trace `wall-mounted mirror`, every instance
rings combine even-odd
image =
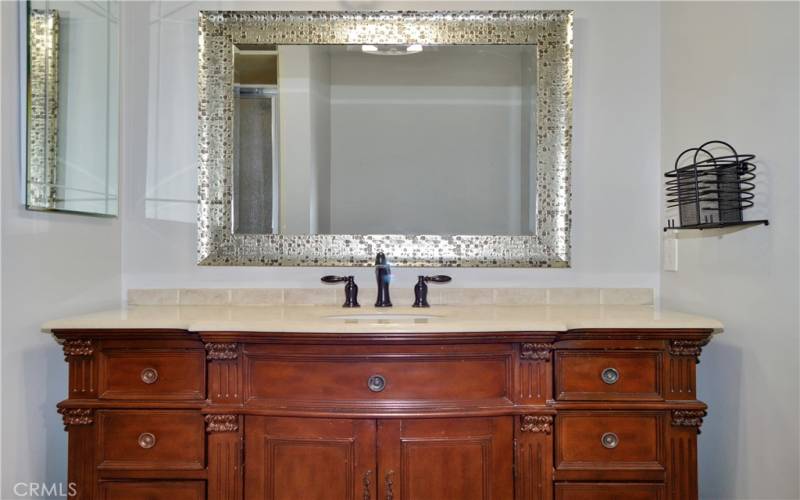
[[[200,182],[199,251],[202,264],[273,265],[369,265],[376,251],[383,251],[399,265],[530,266],[566,267],[569,255],[569,169],[571,133],[571,12],[562,11],[513,11],[505,12],[340,12],[205,12],[201,14],[200,73]]]
[[[27,3],[27,118],[26,122],[27,136],[25,190],[26,207],[33,210],[52,210],[115,217],[118,209],[118,174],[119,40],[118,3],[114,1],[33,1]]]

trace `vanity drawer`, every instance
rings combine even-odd
[[[258,346],[248,345],[245,354],[245,398],[250,404],[281,405],[294,406],[299,403],[313,407],[346,405],[379,407],[399,404],[438,407],[449,402],[478,402],[483,405],[510,404],[509,398],[513,364],[513,351],[511,345],[379,346]]]
[[[205,500],[205,483],[201,481],[105,481],[100,483],[100,500]]]
[[[663,484],[653,483],[648,484],[642,483],[556,483],[555,488],[555,500],[663,500],[665,493]]]
[[[661,351],[606,351],[584,350],[561,350],[556,352],[555,363],[556,375],[555,379],[557,400],[662,400],[661,376],[662,356]]]
[[[141,410],[98,410],[98,443],[99,467],[107,469],[153,469],[196,470],[204,468],[205,456],[205,433],[204,418],[200,413],[191,411]]]
[[[555,463],[558,479],[563,479],[663,480],[664,464],[663,436],[664,428],[664,417],[662,412],[637,411],[570,411],[557,415],[555,425]]]
[[[100,362],[100,371],[99,398],[117,400],[205,400],[205,352],[200,350],[154,349],[143,350],[105,349],[102,354]]]

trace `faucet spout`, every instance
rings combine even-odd
[[[375,307],[391,307],[392,305],[389,293],[389,284],[391,277],[391,271],[390,266],[387,262],[385,254],[382,252],[378,252],[375,261],[375,270],[377,285],[377,297]]]

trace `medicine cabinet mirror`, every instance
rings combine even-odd
[[[27,93],[26,97],[25,204],[30,210],[61,211],[115,217],[118,209],[118,170],[119,4],[114,1],[34,1],[27,2],[27,10],[24,22],[27,26]]]

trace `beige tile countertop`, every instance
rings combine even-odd
[[[51,321],[43,325],[43,331],[71,329],[177,329],[197,332],[210,331],[263,332],[360,333],[400,333],[565,331],[577,329],[605,328],[668,329],[708,329],[721,330],[723,325],[719,321],[701,316],[662,310],[652,306],[630,305],[495,305],[439,306],[423,309],[400,307],[378,309],[371,306],[349,309],[334,306],[292,305],[258,306],[129,306],[118,309]]]

